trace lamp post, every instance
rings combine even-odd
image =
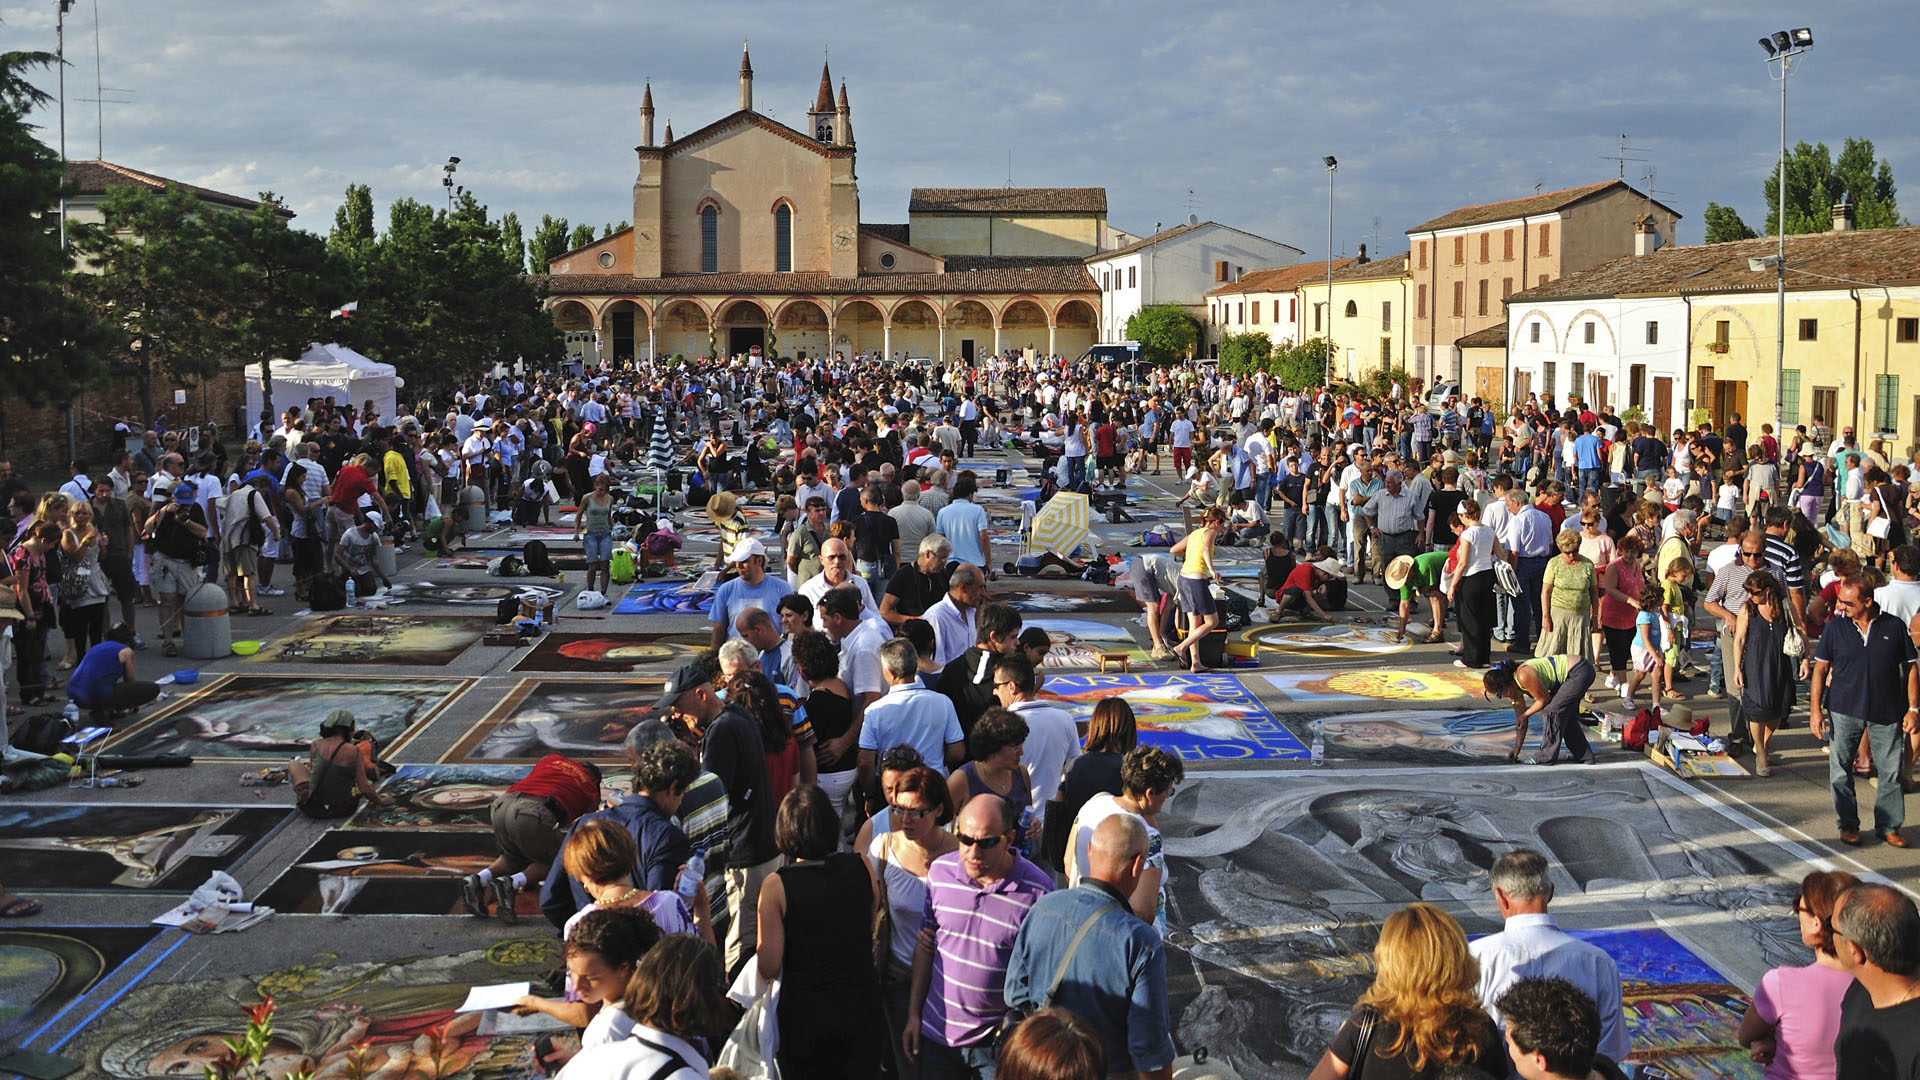
[[[1332,303],[1331,280],[1333,252],[1334,176],[1338,166],[1337,158],[1331,155],[1323,157],[1323,163],[1327,171],[1329,186],[1326,277],[1326,292],[1323,340],[1326,348],[1326,381],[1330,386],[1333,381],[1334,350],[1331,338],[1332,314]]]
[[[64,88],[64,19],[74,0],[57,0],[56,26],[59,111],[59,154],[62,171],[62,187],[58,210],[59,214],[58,243],[64,257],[67,246],[66,197],[66,128]],[[68,461],[77,457],[77,430],[74,404],[69,400],[66,418]]]
[[[456,156],[450,156],[443,168],[443,187],[446,192],[449,213],[452,212],[456,189],[454,176],[461,159]]]
[[[1813,46],[1812,30],[1802,27],[1791,31],[1781,30],[1758,40],[1765,53],[1770,78],[1780,85],[1779,165],[1776,198],[1776,226],[1778,245],[1776,263],[1778,320],[1777,328],[1775,430],[1784,436],[1784,368],[1786,313],[1786,240],[1785,199],[1787,185],[1786,126],[1787,86],[1792,61]],[[1779,74],[1774,74],[1773,65],[1778,60]]]

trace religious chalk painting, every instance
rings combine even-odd
[[[75,926],[37,925],[0,928],[0,1036],[10,1045],[24,1045],[56,1019],[63,1009],[84,995],[164,931],[156,926]]]
[[[1342,703],[1377,700],[1412,703],[1446,702],[1464,698],[1480,698],[1484,692],[1481,673],[1457,670],[1419,671],[1387,669],[1365,669],[1354,671],[1326,672],[1290,671],[1263,675],[1276,690],[1291,700],[1316,703]]]
[[[992,600],[1003,602],[1024,613],[1049,613],[1067,615],[1094,613],[1137,613],[1142,609],[1130,591],[1093,586],[1055,589],[1046,588],[1039,579],[1022,578],[1009,584],[1004,580],[991,588]]]
[[[228,677],[160,712],[139,725],[117,735],[111,744],[116,753],[132,755],[183,753],[198,758],[227,758],[281,762],[291,755],[304,753],[317,735],[320,722],[335,708],[353,713],[359,729],[371,733],[380,746],[394,751],[404,735],[422,726],[474,680],[433,677],[362,676],[355,678],[251,674]]]
[[[595,681],[532,679],[523,680],[499,705],[469,730],[441,760],[445,762],[532,763],[549,753],[604,762],[624,762],[623,740],[631,727],[649,714],[665,685],[663,679],[633,679]]]
[[[1734,987],[1754,985],[1771,966],[1810,962],[1788,908],[1803,874],[1827,866],[1814,854],[1730,809],[1698,799],[1682,783],[1642,763],[1559,771],[1484,769],[1247,773],[1189,778],[1159,819],[1169,861],[1169,980],[1178,1041],[1185,1052],[1204,1046],[1252,1080],[1294,1080],[1306,1076],[1371,978],[1371,950],[1383,918],[1416,899],[1442,906],[1474,937],[1500,930],[1486,872],[1497,854],[1520,845],[1544,851],[1553,867],[1556,918],[1565,929],[1644,932],[1597,942],[1619,956],[1634,1013],[1636,1059],[1681,1061],[1680,1076],[1757,1076],[1759,1070],[1724,1052],[1723,1037],[1744,1005]]]
[[[486,583],[456,584],[425,581],[396,584],[386,592],[388,599],[423,604],[439,604],[496,608],[501,600],[508,597],[528,597],[556,601],[565,595],[567,589],[512,579],[491,579]]]
[[[490,807],[493,800],[509,786],[527,775],[531,766],[458,764],[454,765],[404,765],[380,784],[379,791],[395,800],[390,806],[364,801],[346,826],[359,829],[462,830],[491,831]],[[630,775],[624,770],[602,770],[602,792],[604,801],[616,801],[627,796],[631,783]]]
[[[614,608],[614,614],[670,614],[711,615],[714,591],[694,588],[683,581],[663,580],[633,584]]]
[[[328,831],[261,895],[260,901],[285,914],[455,915],[464,913],[459,894],[460,879],[491,864],[499,850],[491,832],[448,830],[423,831],[342,829]],[[538,918],[537,889],[519,893],[517,909],[521,915]]]
[[[317,664],[388,664],[442,667],[450,663],[485,634],[491,620],[467,617],[400,614],[342,614],[306,621],[278,641],[272,642],[251,658],[253,662],[283,662]]]
[[[293,813],[285,808],[210,808],[172,805],[31,803],[0,809],[0,881],[30,883],[35,890],[122,890],[189,891],[201,884],[212,869],[229,869]]]
[[[85,1061],[84,1075],[122,1080],[200,1075],[224,1049],[221,1041],[245,1025],[245,1012],[270,993],[276,1002],[273,1037],[262,1063],[262,1074],[278,1077],[308,1065],[320,1076],[345,1076],[356,1045],[368,1046],[369,1077],[439,1077],[443,1080],[517,1080],[542,1074],[534,1054],[549,1041],[578,1047],[571,1034],[550,1032],[489,1013],[456,1013],[470,986],[532,979],[538,992],[553,994],[541,977],[562,963],[559,941],[549,934],[500,940],[487,949],[454,954],[428,954],[372,963],[341,963],[338,954],[324,951],[265,974],[218,974],[185,982],[140,985],[86,1028],[62,1053]]]
[[[1254,645],[1259,649],[1301,655],[1337,657],[1359,654],[1391,654],[1406,650],[1410,646],[1395,630],[1385,627],[1305,623],[1282,623],[1251,628],[1241,635],[1241,640]]]
[[[550,633],[541,636],[512,669],[517,672],[621,673],[645,666],[660,665],[690,659],[709,648],[711,637],[703,633],[670,634],[626,633],[593,634]]]
[[[1076,675],[1047,675],[1040,696],[1061,702],[1084,723],[1101,699],[1122,697],[1133,709],[1142,742],[1158,745],[1192,761],[1213,758],[1304,758],[1308,748],[1269,712],[1236,676],[1228,674]]]

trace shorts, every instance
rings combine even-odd
[[[1202,616],[1216,614],[1217,608],[1207,579],[1182,575],[1177,582],[1178,594],[1181,608],[1190,616]]]
[[[1096,466],[1101,469],[1120,469],[1123,458],[1118,454],[1112,455],[1099,455],[1096,459]]]
[[[1151,572],[1146,571],[1143,567],[1138,567],[1133,574],[1132,586],[1136,601],[1144,607],[1150,608],[1160,602],[1162,595],[1158,581]]]
[[[251,545],[240,545],[229,550],[227,554],[227,571],[233,576],[245,578],[257,578],[259,573],[259,548]]]
[[[612,546],[612,537],[610,532],[588,532],[583,535],[585,559],[588,564],[605,563],[610,562]]]
[[[203,581],[200,570],[190,562],[156,552],[152,556],[151,572],[153,589],[156,594],[184,597],[193,592]]]
[[[1632,670],[1643,673],[1651,673],[1656,669],[1660,661],[1665,658],[1661,655],[1645,649],[1636,643],[1631,649]]]
[[[553,808],[543,799],[517,792],[505,792],[494,799],[490,807],[490,819],[496,842],[503,856],[511,863],[518,863],[515,872],[535,863],[550,863],[559,855],[564,837],[564,830]]]

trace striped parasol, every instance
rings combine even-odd
[[[1089,533],[1090,511],[1090,499],[1086,494],[1061,492],[1054,495],[1035,516],[1031,525],[1029,552],[1050,551],[1063,556],[1068,556],[1085,541]]]
[[[671,468],[674,462],[670,431],[665,406],[656,407],[656,412],[651,437],[648,461],[648,467],[654,470],[663,472]]]

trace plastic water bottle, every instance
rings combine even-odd
[[[1310,751],[1310,760],[1313,767],[1324,767],[1326,763],[1326,746],[1324,720],[1316,719],[1313,724],[1313,730]]]
[[[706,866],[704,855],[704,849],[696,848],[685,867],[676,879],[675,890],[681,897],[689,901],[694,899],[705,876]]]
[[[69,698],[62,712],[63,719],[72,730],[77,730],[79,725],[80,713],[76,702]]]
[[[1030,829],[1035,817],[1034,809],[1029,806],[1022,809],[1017,822],[1014,844],[1015,848],[1023,852],[1028,852]]]
[[[357,606],[357,592],[356,585],[352,577],[349,576],[345,583],[345,607],[352,608]]]

